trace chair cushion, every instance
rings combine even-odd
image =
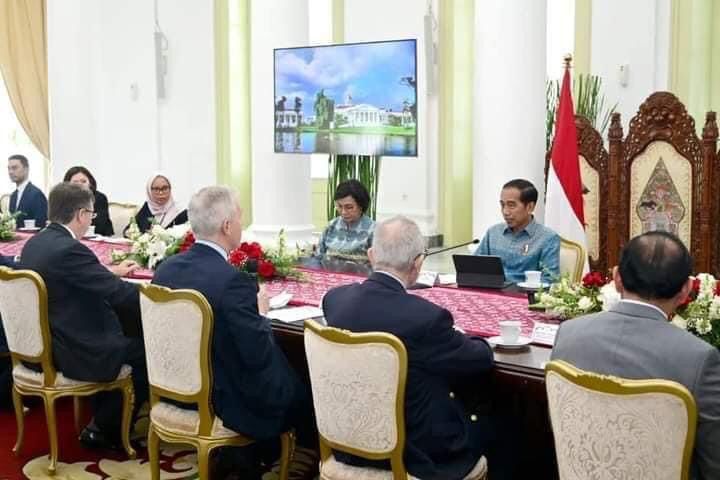
[[[22,364],[18,364],[13,369],[13,380],[19,385],[31,387],[43,387],[44,373],[35,371],[28,368]],[[61,372],[56,372],[56,376],[54,386],[56,388],[67,387],[67,388],[85,385],[91,385],[104,382],[89,382],[76,380],[65,377]],[[128,365],[122,365],[116,380],[124,379],[132,374],[132,368]]]
[[[331,455],[327,461],[321,463],[320,470],[320,480],[393,480],[392,471],[379,469],[371,467],[360,467],[348,465],[338,461]],[[471,471],[465,476],[463,480],[478,480],[485,479],[487,474],[487,462],[483,455],[478,461]],[[408,474],[408,480],[418,480],[417,478]]]
[[[187,435],[198,435],[200,420],[199,412],[195,410],[186,409],[164,402],[158,402],[152,408],[150,412],[150,418],[153,423],[168,431],[175,433]],[[222,420],[216,415],[211,434],[214,437],[225,438],[238,436],[238,433],[224,427]]]

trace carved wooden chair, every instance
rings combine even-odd
[[[546,387],[550,417],[553,431],[560,480],[583,480],[596,477],[599,472],[612,471],[615,478],[651,478],[659,480],[687,480],[696,433],[697,409],[693,395],[682,385],[668,380],[628,380],[616,377],[599,375],[583,371],[563,361],[550,361],[546,367]]]
[[[172,290],[154,285],[143,285],[141,289],[140,302],[150,390],[150,423],[148,435],[148,452],[152,480],[160,480],[159,459],[159,439],[172,443],[182,443],[195,445],[197,452],[199,480],[209,480],[209,455],[213,449],[223,446],[235,446],[240,447],[252,444],[254,440],[225,427],[221,419],[214,414],[211,401],[212,388],[211,350],[213,326],[213,312],[206,299],[199,292],[192,290]],[[281,435],[281,461],[280,480],[287,480],[290,462],[294,451],[294,433],[287,432]],[[181,408],[163,399],[197,405],[197,410]]]
[[[575,120],[578,153],[580,164],[580,173],[583,186],[584,214],[586,224],[587,252],[591,269],[605,273],[610,266],[606,265],[606,257],[604,253],[607,247],[607,212],[608,154],[600,134],[584,116],[576,115]],[[551,152],[546,155],[545,177],[547,178]]]
[[[320,441],[320,480],[368,480],[413,479],[406,470],[403,460],[405,437],[404,403],[407,372],[407,353],[401,341],[393,335],[378,332],[357,334],[333,328],[320,326],[316,321],[307,320],[304,339]],[[333,449],[372,460],[389,459],[392,470],[352,466],[337,461],[333,454]],[[463,480],[486,480],[487,466],[485,457],[481,457],[473,469]]]
[[[608,211],[612,220],[607,223],[611,240],[608,245],[608,266],[616,265],[621,247],[631,238],[647,231],[664,230],[676,234],[693,253],[696,272],[713,272],[712,260],[716,245],[712,244],[718,221],[711,219],[716,201],[713,197],[713,169],[715,161],[715,147],[705,147],[696,133],[694,121],[676,96],[668,92],[655,92],[643,103],[631,121],[625,140],[618,144],[619,116],[613,116],[610,133],[610,164],[612,184],[609,189]]]
[[[129,441],[129,435],[134,398],[130,366],[123,365],[117,379],[111,382],[97,383],[74,380],[55,370],[52,358],[52,344],[47,307],[47,290],[44,282],[38,274],[29,270],[12,270],[6,267],[0,267],[0,311],[13,366],[13,388],[12,393],[18,429],[17,439],[13,452],[19,454],[24,438],[24,414],[21,396],[38,396],[43,399],[49,435],[50,449],[49,474],[54,475],[57,467],[58,447],[55,402],[58,398],[70,396],[77,397],[87,396],[103,391],[119,389],[124,396],[121,433],[123,445],[129,457],[134,459],[136,454]],[[27,367],[23,362],[39,364],[41,371],[36,371]]]

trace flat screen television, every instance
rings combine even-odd
[[[278,153],[318,153],[393,156],[417,156],[417,78],[416,39],[274,49],[274,150]]]

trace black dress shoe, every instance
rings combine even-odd
[[[121,442],[117,436],[110,436],[101,431],[85,427],[80,434],[79,440],[84,447],[90,449],[124,450]]]

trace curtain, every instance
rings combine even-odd
[[[20,124],[37,149],[48,159],[50,155],[49,148],[48,87],[46,24],[46,0],[1,0],[0,5],[0,67],[10,99]]]

